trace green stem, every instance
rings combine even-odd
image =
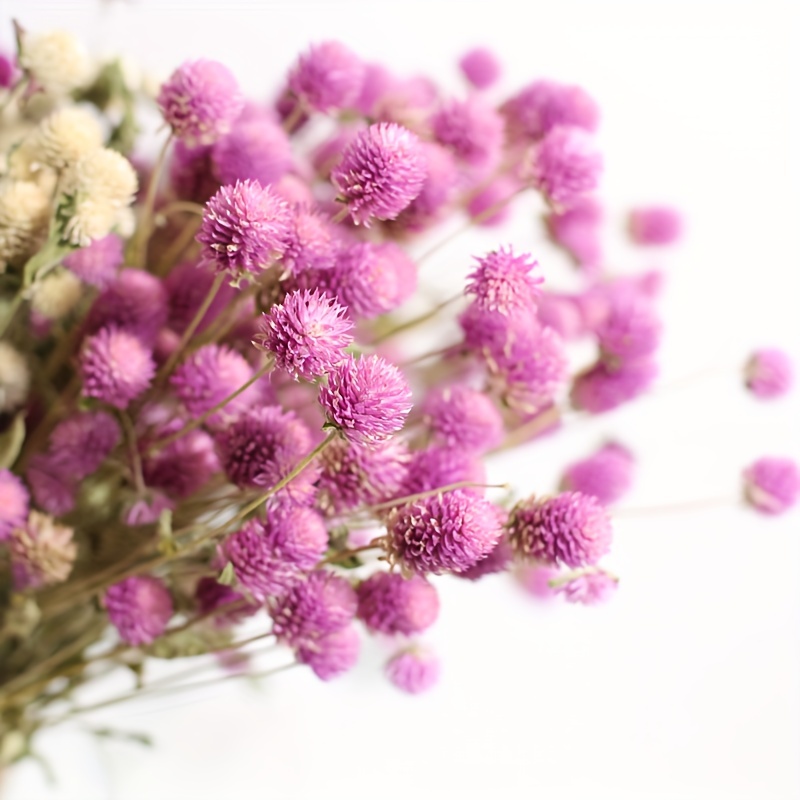
[[[434,318],[443,310],[465,296],[462,292],[440,303],[427,312],[395,327],[377,337],[372,344],[377,345],[383,342],[399,333],[412,329]]]

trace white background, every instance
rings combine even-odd
[[[41,737],[40,751],[53,765],[60,783],[49,789],[35,765],[24,766],[6,781],[11,800],[140,800],[144,798],[465,798],[788,800],[800,794],[800,515],[770,520],[730,507],[618,520],[610,567],[623,578],[613,602],[602,608],[534,604],[506,577],[473,585],[442,579],[443,617],[427,637],[444,662],[443,683],[426,697],[399,695],[379,674],[385,652],[372,642],[356,672],[326,686],[301,669],[280,675],[259,689],[238,683],[96,715],[99,722],[155,735],[157,750],[96,741],[75,726]],[[493,46],[505,62],[507,91],[542,76],[583,83],[603,107],[601,140],[608,164],[603,193],[610,211],[609,251],[623,269],[659,264],[668,270],[663,385],[680,387],[598,420],[583,423],[493,467],[492,477],[514,480],[524,492],[552,490],[563,463],[587,452],[606,435],[618,436],[636,450],[642,466],[631,507],[736,493],[740,468],[762,453],[800,456],[799,398],[759,405],[740,391],[736,369],[746,351],[759,344],[783,344],[800,362],[798,202],[798,9],[778,2],[617,2],[351,3],[183,2],[95,3],[3,0],[0,9],[32,29],[65,27],[81,34],[96,52],[121,50],[162,75],[188,57],[208,56],[228,63],[251,95],[267,100],[296,53],[312,41],[339,37],[367,59],[381,59],[398,72],[425,71],[457,89],[456,59],[470,44]],[[690,223],[684,245],[665,254],[637,253],[622,244],[622,213],[634,202],[665,200],[681,205]],[[439,261],[438,271],[457,287],[471,254],[512,238],[510,234],[483,235],[453,245]],[[540,244],[525,213],[512,235],[516,245],[533,250],[553,284],[563,280],[564,259]],[[680,384],[684,377],[713,365],[717,370],[698,381]]]

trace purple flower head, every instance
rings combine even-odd
[[[499,444],[503,437],[504,427],[502,415],[490,397],[483,392],[461,385],[434,388],[430,391],[423,404],[421,410],[435,439],[448,447],[457,448],[468,453],[481,454]]]
[[[347,439],[356,444],[371,444],[385,440],[401,429],[412,406],[411,392],[405,379],[399,369],[378,356],[372,355],[356,359],[351,356],[333,368],[329,374],[327,384],[320,387],[319,402],[326,413],[330,423],[338,428]]]
[[[280,640],[292,646],[303,645],[345,628],[353,619],[357,606],[357,598],[354,590],[346,580],[329,572],[320,570],[311,573],[306,579],[297,583],[282,597],[272,604],[270,614],[273,620],[273,631]]]
[[[593,99],[580,87],[564,85],[549,81],[541,80],[528,85],[505,103],[500,110],[505,114],[510,133],[515,137],[531,140],[541,139],[556,126],[573,126],[592,132],[596,130],[599,120],[599,110]]]
[[[149,576],[134,576],[108,587],[103,601],[111,622],[116,628],[123,641],[134,646],[150,644],[164,632],[173,612],[173,603],[168,589],[159,579]]]
[[[652,301],[634,292],[620,292],[612,297],[606,318],[595,329],[601,349],[605,355],[625,360],[636,359],[652,355],[657,350],[661,336],[662,327]]]
[[[521,502],[512,510],[508,524],[509,539],[516,554],[523,558],[555,566],[561,564],[576,568],[595,563],[609,551],[612,535],[611,522],[605,509],[594,497],[576,492],[566,492],[553,497],[540,500],[533,497]]]
[[[224,470],[229,479],[240,488],[257,487],[270,488],[291,472],[300,460],[313,449],[312,438],[309,430],[292,412],[284,412],[279,406],[265,406],[245,411],[225,430],[220,433],[217,441]],[[314,493],[314,485],[319,473],[318,468],[312,464],[304,470],[281,491],[294,501],[303,504],[310,502]]]
[[[319,513],[310,508],[290,503],[282,503],[269,507],[264,525],[264,533],[275,556],[303,571],[308,571],[314,568],[322,558],[328,547],[329,538],[325,522]]]
[[[603,603],[609,600],[618,587],[618,579],[603,570],[586,571],[566,582],[559,582],[555,587],[555,592],[563,595],[568,603],[579,603],[585,605],[593,605]]]
[[[534,563],[521,565],[517,573],[517,578],[523,589],[529,594],[540,601],[549,601],[555,597],[556,591],[552,584],[560,575],[559,569],[548,565]]]
[[[258,180],[237,181],[233,186],[223,186],[207,203],[197,240],[203,245],[202,254],[203,263],[212,266],[219,272],[228,272],[234,280],[249,272],[256,274],[268,267],[274,258],[279,257],[286,249],[291,227],[291,213],[288,203],[279,196],[271,186],[262,187]]]
[[[747,388],[759,399],[770,399],[782,396],[789,392],[794,382],[794,371],[792,361],[784,351],[774,348],[760,349],[751,355],[745,367],[745,380]]]
[[[488,555],[499,540],[502,532],[494,506],[482,497],[462,490],[455,490],[444,494],[427,497],[394,510],[388,521],[388,548],[390,561],[401,564],[410,571],[421,573],[463,572]]]
[[[150,492],[148,497],[135,500],[124,513],[124,521],[127,526],[134,527],[152,524],[158,522],[163,511],[168,510],[172,511],[175,507],[175,503],[167,497],[159,492]]]
[[[119,409],[125,409],[131,401],[142,394],[149,386],[155,374],[155,366],[151,351],[134,335],[123,329],[109,327],[101,330],[84,341],[80,357],[80,372],[83,383],[83,396],[96,398]]]
[[[276,365],[295,377],[301,377],[310,380],[326,374],[346,357],[344,351],[353,341],[353,324],[344,308],[335,299],[315,291],[294,291],[287,295],[281,304],[275,304],[263,318],[262,334],[256,338],[259,345],[274,355]]]
[[[213,577],[203,577],[198,582],[195,589],[195,598],[197,602],[197,609],[200,615],[213,614],[214,624],[219,627],[225,627],[237,624],[244,619],[257,613],[261,608],[260,604],[246,604],[241,601],[245,600],[244,596],[229,586],[221,584]],[[218,611],[224,607],[235,605],[237,607]]]
[[[578,265],[591,270],[596,269],[602,263],[603,255],[600,235],[603,216],[602,208],[598,201],[592,197],[584,196],[574,201],[569,208],[548,214],[546,218],[547,227],[553,240],[569,252]]]
[[[651,361],[646,359],[620,363],[610,367],[603,359],[576,377],[571,392],[571,400],[574,407],[593,413],[600,413],[611,410],[633,399],[649,389],[658,374],[657,366]]]
[[[117,278],[117,271],[124,261],[122,241],[118,235],[112,233],[102,238],[93,240],[88,247],[81,248],[73,252],[64,259],[63,264],[73,273],[85,283],[101,289],[107,288]]]
[[[586,334],[587,330],[579,304],[573,295],[546,291],[541,294],[537,304],[537,315],[540,322],[543,326],[552,328],[564,339],[569,341],[577,339]]]
[[[435,588],[425,579],[416,575],[406,578],[398,573],[378,572],[360,584],[357,589],[358,599],[357,615],[365,624],[369,630],[389,635],[412,635],[421,632],[429,627],[436,621],[439,611],[439,598]]]
[[[14,85],[18,79],[19,71],[16,63],[16,59],[9,56],[4,53],[0,53],[0,88],[8,89]]]
[[[31,511],[24,525],[13,528],[8,542],[11,564],[13,588],[18,591],[43,587],[66,581],[70,574],[77,555],[77,546],[73,539],[73,529],[56,523],[53,518],[37,511]]]
[[[800,498],[800,470],[795,462],[788,458],[770,457],[763,457],[754,462],[744,471],[745,495],[748,502],[759,511],[766,514],[776,515],[784,513],[794,506]]]
[[[473,302],[459,317],[458,321],[464,333],[464,343],[467,348],[473,351],[491,366],[493,371],[497,372],[497,365],[506,363],[508,359],[507,353],[517,340],[527,343],[537,336],[541,327],[536,318],[535,309],[530,309],[530,313],[516,313],[510,316],[497,311],[490,311]]]
[[[214,176],[212,170],[212,148],[209,144],[191,147],[179,139],[173,149],[170,161],[169,172],[170,183],[177,197],[198,203],[205,204],[220,187],[220,183]]]
[[[286,247],[280,262],[284,270],[296,274],[309,270],[328,270],[334,266],[340,244],[334,234],[333,227],[325,216],[304,204],[295,207],[290,223],[286,241]]]
[[[58,424],[49,435],[49,452],[57,462],[62,463],[76,479],[81,479],[95,472],[121,440],[121,433],[117,422],[112,415],[104,411],[97,410],[76,412]]]
[[[467,204],[467,211],[474,224],[486,227],[493,227],[502,224],[511,216],[511,205],[510,200],[520,188],[520,183],[517,178],[507,175],[500,175],[471,196]]]
[[[392,88],[395,84],[397,79],[381,63],[365,63],[361,89],[354,108],[365,118],[374,118],[378,116],[376,109],[379,103]]]
[[[319,484],[319,506],[327,514],[334,515],[357,508],[362,505],[369,505],[383,502],[396,495],[407,475],[409,458],[406,445],[396,438],[364,447],[342,440],[334,440],[323,452],[320,459],[322,468]]]
[[[494,311],[507,315],[517,312],[532,311],[540,291],[538,287],[544,280],[540,277],[533,277],[530,273],[538,264],[527,252],[516,256],[510,247],[492,251],[482,258],[476,258],[477,268],[467,276],[468,282],[465,293],[475,296],[475,303],[481,310]]]
[[[174,267],[164,281],[168,296],[168,306],[169,310],[168,325],[174,331],[181,335],[193,320],[211,289],[214,281],[214,275],[210,270],[187,262]],[[233,298],[235,291],[232,287],[225,285],[220,287],[196,329],[197,334],[203,332],[228,304]]]
[[[210,144],[229,131],[244,107],[244,100],[235,77],[223,64],[212,60],[201,59],[183,63],[161,87],[157,102],[164,118],[171,127],[175,136],[191,146],[199,144]]]
[[[631,211],[629,219],[629,230],[631,238],[638,245],[667,245],[672,244],[679,240],[682,234],[683,222],[680,214],[675,209],[664,206],[654,206],[635,209]]]
[[[496,167],[501,157],[504,137],[504,119],[486,100],[474,93],[464,101],[454,100],[445,103],[433,117],[431,123],[434,136],[439,143],[451,149],[457,158],[479,175],[485,175]]]
[[[288,79],[289,88],[308,108],[325,113],[353,106],[359,97],[364,79],[364,65],[360,58],[339,41],[326,41],[310,47],[308,52],[300,56]]]
[[[350,625],[342,629],[315,639],[306,640],[299,645],[297,651],[297,662],[310,666],[316,675],[323,681],[327,681],[339,676],[353,668],[358,660],[360,648],[360,639],[354,626]]]
[[[459,66],[467,81],[477,89],[487,89],[499,80],[501,73],[501,66],[496,56],[491,50],[481,47],[476,47],[464,54],[459,62]]]
[[[74,510],[79,480],[72,471],[69,460],[63,460],[49,452],[34,454],[27,469],[26,476],[35,504],[44,511],[55,516],[62,516]]]
[[[560,207],[567,207],[577,201],[580,196],[596,189],[603,166],[602,157],[596,149],[590,136],[578,128],[561,126],[552,129],[536,147],[532,169],[532,176],[534,184],[550,201]]]
[[[24,526],[28,515],[29,505],[29,494],[22,480],[6,469],[0,469],[0,542],[8,539],[13,529]]]
[[[148,486],[160,489],[172,497],[185,498],[200,490],[220,469],[220,462],[215,450],[214,441],[209,434],[204,431],[195,429],[143,459],[143,470],[145,481]],[[179,428],[184,424],[181,419]]]
[[[573,463],[564,470],[560,485],[561,491],[575,491],[596,497],[598,501],[604,505],[609,505],[617,501],[628,492],[632,484],[635,462],[631,452],[617,443],[607,443],[591,456]]]
[[[369,226],[371,219],[388,220],[396,218],[420,192],[424,183],[427,167],[419,139],[410,131],[395,123],[377,123],[360,132],[344,152],[340,163],[332,170],[331,179],[347,206],[354,223]]]
[[[484,484],[486,480],[486,473],[484,464],[476,454],[455,448],[431,446],[425,449],[412,453],[407,476],[401,491],[404,496],[433,490],[461,482]],[[478,487],[466,487],[463,491],[483,496],[485,489]]]
[[[353,142],[358,132],[357,128],[350,126],[339,128],[312,151],[310,159],[311,165],[320,179],[329,180],[333,169],[341,160],[343,151]]]
[[[397,688],[404,692],[411,694],[417,694],[427,691],[437,684],[440,676],[440,662],[434,655],[416,648],[412,648],[400,652],[392,657],[386,665],[386,675],[390,682]]]
[[[456,574],[457,577],[473,581],[479,580],[487,575],[503,572],[508,569],[512,561],[513,556],[513,552],[510,545],[505,537],[502,537],[491,551],[483,558],[474,565],[468,569]]]

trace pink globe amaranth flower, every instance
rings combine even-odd
[[[280,260],[280,265],[286,271],[296,274],[309,270],[329,270],[334,266],[340,245],[329,219],[305,204],[298,204],[293,210],[286,241],[286,248]]]
[[[553,589],[558,594],[562,594],[569,603],[579,603],[585,605],[594,605],[603,603],[609,600],[618,587],[618,579],[603,570],[590,570],[582,573],[565,582],[559,582]]]
[[[175,266],[164,280],[164,284],[168,298],[168,318],[167,323],[172,330],[181,335],[193,320],[211,289],[214,281],[214,274],[209,270],[191,263],[183,263]],[[218,316],[234,297],[235,290],[227,285],[223,285],[218,290],[196,329],[196,333],[202,333]]]
[[[51,453],[36,453],[32,457],[26,473],[26,478],[30,487],[35,504],[44,511],[55,516],[62,516],[74,511],[78,487],[79,478],[71,471],[70,461],[59,459]]]
[[[453,386],[435,387],[428,393],[421,407],[421,412],[435,440],[450,448],[457,448],[468,453],[481,454],[502,442],[504,431],[503,417],[487,393],[462,385]]]
[[[524,590],[533,597],[540,601],[551,601],[557,593],[552,583],[561,575],[559,569],[548,565],[534,563],[534,564],[522,564],[516,574],[517,579]]]
[[[244,107],[244,98],[232,73],[221,63],[206,59],[184,62],[162,86],[157,101],[159,107],[165,120],[171,127],[175,136],[191,146],[199,144],[210,144],[229,131]]]
[[[506,117],[509,132],[512,137],[530,140],[539,140],[557,126],[574,126],[593,133],[599,124],[599,109],[594,101],[581,87],[559,84],[551,81],[539,80],[527,86],[504,103],[500,110]]]
[[[257,344],[274,355],[276,366],[294,376],[310,380],[326,374],[346,357],[344,351],[353,341],[353,324],[344,308],[334,298],[315,292],[295,291],[288,294],[281,304],[276,304],[263,316],[262,333],[256,338]]]
[[[498,81],[501,75],[501,69],[500,62],[492,51],[483,47],[476,47],[465,53],[458,62],[461,71],[469,83],[477,89],[485,89],[489,88]]]
[[[289,89],[306,107],[323,113],[351,107],[355,104],[361,91],[364,78],[364,65],[360,58],[339,41],[325,41],[310,47],[307,53],[301,55],[289,75],[288,80]]]
[[[560,482],[560,490],[565,491],[575,491],[596,497],[602,505],[609,505],[616,502],[628,492],[633,481],[635,462],[629,450],[616,443],[607,443],[591,456],[573,463],[565,469]]]
[[[555,127],[534,148],[531,176],[534,186],[542,192],[550,202],[560,208],[568,207],[583,195],[594,190],[598,187],[603,165],[602,155],[596,150],[592,138],[579,128],[569,127]]]
[[[135,646],[150,644],[164,632],[173,613],[173,602],[167,587],[159,579],[149,576],[133,576],[113,585],[107,589],[103,601],[110,620],[117,630],[122,640],[128,644]]]
[[[516,554],[521,558],[555,566],[561,564],[576,568],[595,563],[609,551],[612,535],[611,522],[605,509],[594,497],[576,492],[564,492],[554,497],[541,499],[532,497],[517,504],[511,512],[508,523],[509,540]]]
[[[519,311],[528,311],[532,309],[540,292],[538,287],[544,280],[540,277],[533,277],[530,273],[538,264],[527,252],[516,256],[510,247],[492,251],[482,258],[476,258],[477,266],[467,277],[468,282],[465,291],[466,295],[474,295],[476,306],[481,310],[498,312],[506,316]]]
[[[570,341],[580,338],[588,332],[579,303],[573,295],[544,291],[540,296],[537,302],[537,318],[542,325],[553,329],[565,340]]]
[[[478,191],[469,199],[466,209],[474,224],[486,227],[492,227],[497,226],[507,221],[511,213],[511,206],[510,199],[520,190],[520,183],[517,178],[507,175],[500,175]]]
[[[476,454],[454,448],[434,446],[412,453],[407,476],[401,490],[403,496],[429,491],[462,482],[466,482],[480,485],[474,487],[464,487],[463,491],[483,496],[485,489],[479,486],[486,483],[486,472],[484,464]]]
[[[352,143],[360,129],[352,126],[343,126],[337,129],[311,152],[310,163],[319,178],[326,181],[330,179],[332,170],[341,160],[343,151]]]
[[[513,558],[513,552],[509,543],[505,537],[502,537],[491,551],[483,558],[471,567],[459,573],[456,573],[456,577],[473,581],[479,580],[487,575],[500,573],[506,571],[509,567]]]
[[[611,298],[607,315],[595,330],[603,355],[625,360],[638,359],[652,355],[658,348],[660,342],[662,327],[652,301],[632,292],[621,292]]]
[[[6,469],[0,469],[0,542],[8,539],[13,529],[24,525],[28,515],[30,498],[28,491],[21,479]]]
[[[427,497],[395,509],[389,514],[387,545],[390,562],[400,564],[411,572],[440,574],[447,572],[463,572],[488,555],[501,537],[502,531],[494,506],[482,497],[462,490],[455,490],[444,494]]]
[[[275,556],[303,571],[311,571],[322,558],[328,547],[329,537],[325,521],[318,512],[310,508],[290,503],[280,503],[268,508],[264,525],[264,533]]]
[[[345,438],[354,443],[367,445],[386,440],[401,429],[412,406],[411,392],[405,379],[399,369],[378,356],[372,355],[356,359],[351,356],[333,368],[329,374],[327,384],[320,386],[319,401],[330,423],[339,429]]]
[[[17,592],[52,585],[66,581],[72,570],[77,554],[77,546],[73,538],[73,529],[55,522],[52,518],[33,509],[22,526],[14,527],[8,540],[13,587]]]
[[[746,387],[759,399],[771,399],[783,396],[790,391],[794,382],[794,371],[791,359],[784,351],[774,348],[765,348],[754,352],[748,360],[744,370]]]
[[[268,267],[274,259],[282,255],[286,249],[291,227],[291,213],[288,203],[279,196],[271,186],[262,187],[258,180],[237,181],[233,186],[224,186],[207,202],[197,239],[202,245],[201,258],[204,264],[214,267],[219,272],[228,272],[233,279],[238,279],[247,273],[257,274]]]
[[[601,239],[601,226],[603,219],[602,205],[594,198],[585,196],[577,199],[566,209],[549,213],[545,218],[546,225],[553,240],[567,250],[578,265],[593,273],[603,261],[603,253]]]
[[[409,456],[407,446],[399,439],[390,439],[386,441],[367,446],[356,445],[344,440],[334,440],[323,452],[320,458],[321,472],[318,488],[318,503],[322,511],[329,515],[336,515],[366,505],[381,503],[396,495],[406,478],[408,472]]]
[[[407,129],[395,123],[377,123],[358,133],[355,139],[345,150],[340,161],[331,173],[331,180],[346,205],[355,224],[369,226],[372,219],[389,220],[396,218],[422,190],[427,170],[424,153],[417,136]]]
[[[102,238],[93,240],[88,247],[78,249],[70,254],[65,258],[62,264],[85,283],[100,289],[105,289],[116,279],[118,269],[124,261],[123,246],[121,238],[117,235],[112,233]]]
[[[80,356],[80,372],[83,383],[83,396],[96,398],[119,409],[125,409],[132,400],[140,396],[149,386],[155,374],[155,364],[150,350],[134,335],[124,330],[108,327],[85,339]]]
[[[79,480],[95,472],[121,440],[121,432],[118,424],[111,414],[100,410],[76,412],[55,426],[49,437],[49,452],[57,463],[63,464],[75,478]]]
[[[310,431],[292,412],[286,412],[277,406],[267,406],[247,410],[217,436],[217,443],[224,471],[230,480],[241,488],[259,487],[267,489],[273,486],[292,471],[299,461],[313,449]],[[319,473],[318,466],[311,464],[291,481],[280,493],[301,504],[311,503],[315,490],[314,485]]]
[[[357,617],[362,620],[369,630],[389,635],[411,635],[419,633],[428,628],[436,621],[439,613],[439,598],[435,588],[425,579],[416,575],[406,578],[398,573],[378,572],[357,586],[358,604]]]
[[[208,344],[199,348],[178,366],[170,380],[171,386],[191,416],[198,417],[205,413],[246,384],[253,377],[253,369],[241,354],[224,345]],[[252,385],[208,418],[209,426],[216,427],[255,404],[259,397],[258,387]]]
[[[229,586],[221,584],[213,577],[203,577],[198,582],[195,588],[195,599],[197,603],[197,609],[200,615],[213,615],[213,622],[218,627],[226,627],[237,624],[261,610],[261,604],[249,603],[244,602],[244,596]],[[229,609],[224,608],[228,606],[236,606]]]
[[[632,400],[650,388],[658,373],[657,366],[650,360],[644,359],[629,362],[625,361],[611,365],[602,360],[578,375],[573,384],[570,397],[574,407],[591,413],[600,413],[614,409],[623,404]]]
[[[135,500],[124,513],[123,519],[126,525],[133,527],[157,523],[165,510],[174,510],[176,504],[172,500],[159,492],[150,492],[148,497]]]
[[[497,365],[507,363],[507,352],[516,341],[529,342],[537,335],[541,327],[536,318],[535,308],[530,308],[527,312],[522,310],[511,315],[504,314],[498,311],[490,311],[480,307],[477,303],[473,303],[459,316],[458,321],[464,333],[464,346],[489,364],[493,371],[497,372]]]
[[[220,189],[220,183],[213,174],[212,149],[211,145],[202,145],[190,147],[185,142],[178,140],[173,148],[169,165],[169,173],[170,185],[178,198],[204,204]]]
[[[404,692],[411,694],[418,694],[429,690],[437,684],[440,676],[440,661],[431,653],[412,648],[400,652],[391,658],[387,664],[385,669],[387,677],[394,686]]]
[[[682,234],[683,222],[681,216],[677,210],[666,206],[654,206],[635,209],[630,212],[629,221],[629,230],[631,238],[638,245],[667,245],[672,244],[679,240]]]
[[[146,485],[162,490],[172,497],[185,499],[200,490],[215,475],[220,471],[220,462],[215,450],[214,441],[207,432],[195,429],[152,454],[143,458],[143,473]],[[181,419],[178,428],[184,424]]]
[[[478,176],[485,175],[494,169],[500,161],[504,139],[504,119],[482,96],[473,94],[464,101],[452,100],[445,102],[431,120],[432,131],[437,141],[452,150],[456,157]]]
[[[792,459],[777,457],[763,457],[754,462],[744,471],[745,491],[746,500],[757,510],[767,514],[776,515],[784,513],[794,506],[800,498],[800,469]]]
[[[364,118],[377,118],[376,108],[382,99],[391,91],[397,80],[384,65],[377,63],[365,63],[361,88],[354,107]]]
[[[357,606],[357,596],[348,581],[327,571],[320,570],[311,573],[306,579],[297,583],[283,596],[274,601],[269,609],[273,622],[273,632],[279,640],[292,646],[305,645],[344,628],[353,620]]]
[[[299,663],[310,666],[316,675],[323,681],[327,681],[337,677],[353,668],[358,660],[360,649],[360,638],[354,626],[350,625],[344,629],[313,639],[302,642],[297,649],[297,659]]]

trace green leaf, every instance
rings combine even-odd
[[[16,460],[18,456],[25,439],[26,429],[23,413],[19,413],[13,419],[11,423],[8,427],[0,436],[0,468],[10,468]]]
[[[233,564],[229,560],[223,570],[217,578],[217,582],[226,586],[232,586],[236,583],[236,578]]]

